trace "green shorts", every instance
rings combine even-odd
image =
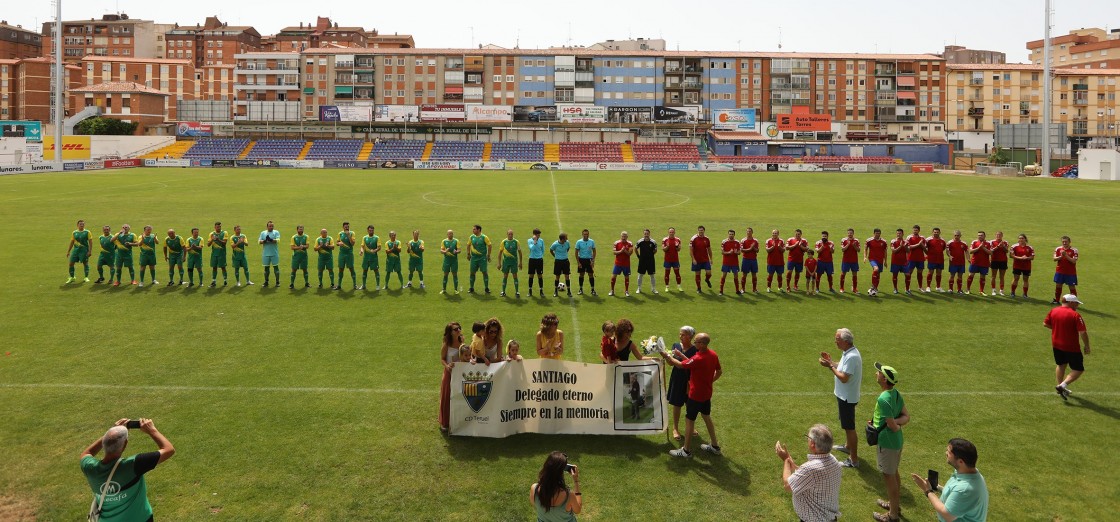
[[[169,253],[167,258],[169,265],[174,266],[183,264],[183,255],[180,253]]]
[[[502,273],[509,273],[516,274],[518,271],[518,259],[509,257],[504,257],[502,262],[501,269]]]
[[[139,265],[143,267],[144,266],[156,266],[156,256],[154,251],[141,251],[139,258]]]
[[[303,270],[306,272],[308,269],[308,256],[304,253],[293,254],[291,262],[291,267],[293,271],[299,270]]]
[[[362,266],[363,270],[369,270],[371,269],[376,271],[379,270],[379,259],[377,254],[366,253],[363,256]]]
[[[219,252],[212,252],[210,259],[210,268],[225,268],[227,265],[227,257],[224,251]]]
[[[399,274],[401,273],[401,265],[400,258],[396,256],[387,256],[386,261],[386,274],[395,272]]]
[[[112,266],[114,265],[115,259],[114,253],[110,252],[100,252],[97,263],[98,266],[106,266],[104,265]]]
[[[408,264],[410,272],[415,271],[423,271],[423,258],[410,256]]]
[[[201,254],[192,255],[188,254],[186,260],[187,270],[191,270],[196,269],[201,270],[203,267],[202,257]]]
[[[329,270],[333,270],[333,254],[329,254],[325,255],[321,254],[318,257],[317,269],[321,271],[325,269]]]
[[[338,269],[348,268],[352,270],[354,269],[354,262],[353,253],[349,251],[343,251],[338,254]]]
[[[89,253],[87,249],[83,247],[76,247],[71,250],[69,261],[71,263],[76,263],[80,262],[84,263],[88,262]]]
[[[469,263],[469,270],[473,273],[477,271],[480,271],[486,274],[488,269],[488,264],[484,257],[477,257],[471,256]]]
[[[449,272],[458,272],[458,257],[454,256],[444,256],[442,266],[442,271],[446,273]]]
[[[249,267],[247,259],[244,254],[238,255],[236,254],[232,256],[232,268],[235,270],[239,268],[243,268],[247,271]]]
[[[119,268],[127,266],[128,267],[133,267],[134,265],[133,259],[131,253],[117,253],[115,260],[115,267]]]

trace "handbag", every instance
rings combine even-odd
[[[883,425],[877,428],[870,424],[865,425],[865,436],[868,446],[876,446],[878,443],[879,436],[883,429],[887,428],[885,422]],[[899,415],[894,418],[897,418],[901,416],[901,411]]]
[[[111,482],[117,468],[123,458],[118,458],[111,471],[106,481],[100,489],[99,498],[94,498],[91,502],[90,510],[87,516],[87,522],[98,522],[100,518],[106,492]]]

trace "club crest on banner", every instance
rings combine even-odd
[[[477,413],[483,408],[490,396],[493,386],[492,379],[494,375],[480,371],[463,373],[462,391],[464,400],[473,411]]]

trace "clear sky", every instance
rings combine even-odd
[[[343,25],[378,29],[382,34],[413,34],[418,47],[468,47],[491,43],[505,47],[538,48],[563,45],[589,45],[602,40],[636,37],[664,38],[669,50],[777,51],[780,43],[783,51],[823,52],[910,53],[940,52],[946,44],[1006,52],[1010,62],[1026,62],[1025,42],[1044,36],[1044,0],[944,0],[932,2],[910,2],[903,0],[789,0],[762,2],[754,0],[605,0],[522,1],[510,0],[335,1],[317,2],[285,0],[254,1],[194,0],[183,2],[153,2],[149,0],[63,0],[63,20],[85,19],[121,11],[134,18],[191,26],[214,14],[231,25],[252,25],[262,34],[272,34],[284,26],[313,22],[317,16],[327,16]],[[1120,4],[1114,0],[1054,0],[1053,36],[1078,28],[1120,23]],[[6,1],[0,16],[11,24],[38,28],[55,16],[48,0]]]

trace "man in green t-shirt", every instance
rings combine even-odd
[[[84,282],[89,282],[89,257],[91,253],[91,236],[90,231],[86,230],[84,220],[77,220],[77,229],[72,232],[71,240],[68,247],[67,256],[69,263],[69,278],[66,283],[73,283],[75,279],[75,272],[74,267],[75,263],[81,262],[84,266]]]
[[[353,248],[356,242],[355,236],[354,232],[350,230],[350,226],[349,222],[342,222],[343,229],[339,234],[337,243],[338,249],[338,272],[339,270],[338,285],[333,289],[341,290],[342,281],[346,269],[349,269],[354,290],[358,289],[354,267],[354,263]]]
[[[189,281],[187,286],[189,288],[194,286],[194,276],[197,271],[198,277],[198,285],[201,287],[204,281],[203,276],[203,264],[202,260],[203,246],[203,239],[200,235],[200,229],[194,226],[191,230],[191,235],[186,241],[187,256],[186,257],[186,269]]]
[[[336,245],[326,229],[324,227],[320,232],[320,236],[316,238],[314,249],[318,254],[317,271],[318,269],[318,288],[322,290],[323,284],[323,270],[329,271],[330,281],[330,288],[334,289],[333,251]]]
[[[424,241],[419,238],[420,230],[412,230],[412,240],[408,242],[406,246],[409,262],[409,274],[408,281],[405,287],[412,288],[412,280],[414,272],[419,273],[419,284],[420,288],[425,288],[423,269],[423,256],[425,248]]]
[[[247,237],[243,234],[240,225],[234,225],[234,235],[230,237],[232,257],[231,255],[231,264],[234,271],[236,286],[241,287],[239,267],[243,271],[246,276],[246,281],[247,285],[254,285],[250,278],[247,257],[246,255]]]
[[[142,453],[124,458],[123,453],[128,443],[128,429],[129,419],[120,419],[102,436],[89,445],[80,457],[80,467],[92,492],[95,505],[100,507],[99,515],[102,522],[115,522],[144,521],[153,520],[153,511],[147,497],[145,474],[175,455],[175,449],[169,440],[158,431],[151,420],[142,418],[135,428],[149,435],[156,445],[157,451]],[[105,453],[101,460],[96,457],[103,449]]]
[[[156,255],[156,247],[159,242],[158,238],[154,235],[152,227],[149,224],[143,227],[143,234],[139,240],[140,254],[139,270],[140,269],[139,287],[143,287],[146,269],[150,272],[152,285],[157,285],[159,284],[155,277]]]
[[[882,522],[891,522],[898,521],[900,516],[900,490],[901,484],[899,470],[900,458],[903,446],[903,436],[902,427],[909,422],[910,417],[902,396],[895,388],[898,382],[898,372],[892,367],[876,362],[876,379],[882,390],[876,402],[873,419],[867,423],[879,431],[877,458],[878,467],[884,478],[888,495],[888,500],[878,499],[877,503],[881,507],[888,510],[887,513],[873,513],[873,519]]]
[[[94,284],[105,282],[103,267],[108,266],[110,270],[109,282],[112,283],[116,274],[115,265],[115,254],[116,248],[114,244],[114,237],[108,224],[102,227],[102,234],[99,238],[100,251],[97,263],[98,278]]]
[[[130,231],[130,225],[124,224],[120,232],[114,236],[113,243],[116,249],[115,263],[116,271],[116,279],[112,286],[120,286],[123,267],[127,267],[130,274],[130,278],[133,285],[137,285],[132,255],[132,249],[140,244],[137,240],[136,235]]]
[[[368,271],[372,269],[375,275],[375,290],[381,290],[381,285],[378,254],[381,250],[380,238],[375,233],[375,228],[372,224],[367,226],[367,236],[363,236],[360,255],[362,256],[363,282],[359,289],[366,290]]]
[[[386,260],[386,271],[385,288],[388,289],[389,277],[394,272],[397,274],[400,287],[403,288],[404,282],[402,273],[401,260],[400,255],[402,251],[402,246],[401,241],[397,240],[397,235],[395,231],[390,231],[389,236],[389,241],[385,242]]]
[[[303,225],[298,225],[296,234],[292,236],[291,241],[292,258],[291,263],[291,273],[289,289],[294,289],[294,284],[296,277],[297,270],[303,270],[305,289],[309,286],[308,265],[308,260],[309,236],[305,234]]]
[[[481,271],[483,276],[484,288],[486,294],[490,293],[488,282],[489,281],[487,265],[491,260],[491,242],[489,238],[481,232],[482,226],[477,224],[473,226],[472,234],[468,239],[468,255],[470,275],[468,293],[475,293],[474,286],[477,271]]]
[[[453,275],[453,287],[457,295],[460,291],[458,276],[458,257],[461,251],[458,239],[454,237],[454,230],[448,230],[446,239],[442,240],[440,251],[443,257],[442,265],[443,277],[442,283],[443,287],[440,293],[445,294],[449,274]]]
[[[184,266],[183,261],[186,242],[182,237],[177,235],[174,229],[167,230],[167,236],[164,241],[163,251],[165,259],[169,266],[168,271],[168,286],[174,286],[174,276],[175,268],[178,267],[180,285],[185,284],[184,277]]]
[[[929,494],[937,492],[926,479],[916,474],[910,475],[934,508],[940,522],[984,522],[988,518],[989,494],[985,479],[976,468],[978,453],[975,445],[966,439],[954,438],[949,441],[946,451],[947,463],[954,468],[954,473],[944,484],[940,498]]]
[[[522,267],[523,261],[518,241],[514,239],[513,229],[509,229],[505,240],[500,243],[500,260],[498,267],[503,274],[502,289],[500,296],[505,297],[508,279],[512,272],[515,289],[515,296],[520,299],[518,275],[518,270]]]
[[[216,286],[216,280],[218,269],[221,269],[223,277],[223,286],[228,286],[227,259],[226,249],[228,242],[228,233],[222,229],[221,222],[215,222],[214,227],[214,231],[210,233],[206,245],[212,247],[210,261],[210,266],[212,269],[212,276],[210,286],[212,288]]]

